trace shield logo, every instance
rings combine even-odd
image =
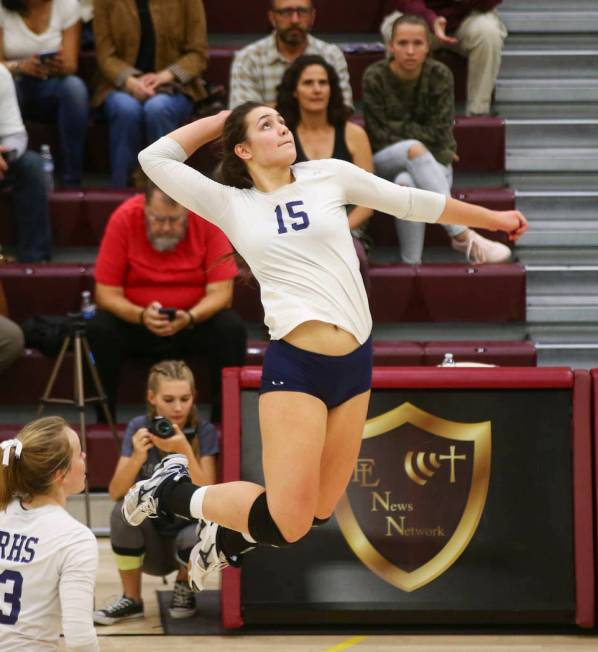
[[[462,554],[474,535],[483,512],[489,487],[491,452],[491,422],[469,423],[452,422],[428,413],[407,402],[366,422],[360,455],[346,492],[337,506],[336,517],[344,537],[355,554],[372,572],[403,591],[413,591],[429,583],[446,571]]]

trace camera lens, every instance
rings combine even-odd
[[[157,436],[165,439],[173,436],[175,432],[172,424],[167,418],[158,416],[154,418],[152,425],[151,423],[150,431]]]

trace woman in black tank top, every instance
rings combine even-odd
[[[337,74],[334,68],[318,55],[304,55],[295,60],[286,71],[278,88],[277,109],[285,119],[288,127],[293,132],[297,154],[296,163],[310,160],[334,158],[351,162],[373,173],[372,152],[366,132],[362,127],[348,120],[351,110],[345,106]],[[363,243],[365,223],[373,216],[371,209],[355,206],[347,206],[349,225],[360,264],[360,269],[366,288],[369,292],[369,282],[367,256]]]

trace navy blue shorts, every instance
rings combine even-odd
[[[349,354],[338,356],[331,356],[307,351],[294,346],[283,340],[274,340],[270,342],[264,358],[260,394],[275,391],[294,391],[310,394],[322,400],[329,409],[337,406],[357,395],[371,389],[373,357],[371,336],[364,344]]]

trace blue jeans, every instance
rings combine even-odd
[[[63,77],[52,77],[46,80],[25,76],[15,82],[20,106],[23,118],[41,122],[56,121],[58,126],[63,164],[63,181],[66,186],[80,186],[82,179],[85,144],[89,113],[89,101],[87,87],[78,76],[71,75]]]
[[[51,256],[51,231],[49,221],[48,196],[43,167],[43,161],[40,155],[32,151],[27,151],[19,158],[10,165],[4,180],[0,181],[0,187],[10,185],[13,189],[12,198],[13,208],[17,231],[17,262],[37,262],[49,260]]]
[[[113,186],[120,187],[128,185],[130,175],[137,165],[137,155],[146,143],[151,143],[175,129],[193,113],[193,101],[181,93],[172,94],[158,93],[143,103],[123,91],[114,91],[108,95],[103,106],[104,114],[109,122],[110,140],[111,178]]]

